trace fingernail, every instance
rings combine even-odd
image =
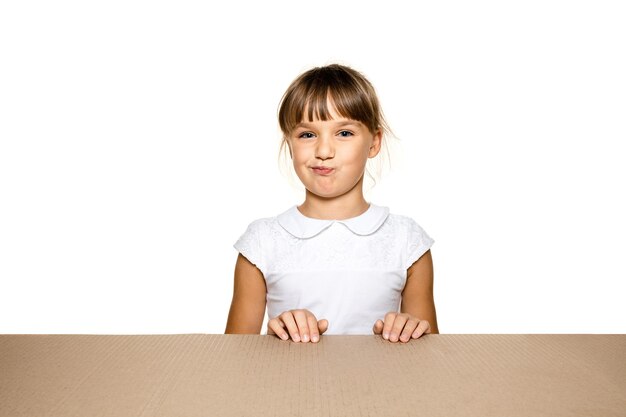
[[[314,335],[312,337],[312,341],[314,342],[318,342],[319,338],[318,336]]]
[[[389,333],[384,333],[383,335],[384,339],[387,339],[385,340],[389,339]]]
[[[309,340],[309,338],[307,334],[306,334],[304,335],[303,336],[303,342],[308,342]]]
[[[300,338],[298,334],[294,335],[293,339],[295,342],[299,342],[300,340]]]
[[[288,339],[288,335],[284,333],[282,335],[281,333],[281,337],[283,340],[287,340]]]

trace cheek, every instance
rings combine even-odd
[[[352,152],[344,158],[345,164],[355,167],[360,167],[365,165],[367,160],[368,152],[362,149],[359,149]]]
[[[308,160],[308,158],[307,158],[301,154],[298,154],[296,151],[293,156],[293,166],[296,172],[302,172],[307,170]]]
[[[306,156],[296,151],[295,153],[294,151],[292,158],[294,162],[294,164],[298,164],[299,165],[303,163],[307,160]]]
[[[301,164],[308,161],[310,157],[310,151],[303,147],[299,147],[295,146],[297,147],[292,148],[292,158],[294,162],[295,163],[299,163]]]

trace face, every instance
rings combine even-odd
[[[331,107],[331,112],[332,119],[327,121],[315,120],[306,120],[297,125],[287,139],[292,157],[295,171],[307,190],[316,195],[327,198],[341,196],[355,189],[358,184],[362,184],[362,180],[367,159],[376,156],[380,149],[382,130],[372,133],[363,123],[339,116]],[[327,169],[318,169],[319,166]]]

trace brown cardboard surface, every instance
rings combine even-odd
[[[377,336],[323,336],[318,344],[283,341],[268,335],[187,335],[0,335],[0,417],[39,416],[321,416],[586,416],[626,416],[626,335],[427,335],[406,344],[391,343]]]

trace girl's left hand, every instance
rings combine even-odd
[[[427,334],[431,332],[429,321],[419,319],[406,313],[389,312],[385,316],[384,320],[377,320],[373,327],[374,334],[382,334],[383,338],[392,342],[396,342],[399,340],[402,342],[407,342],[411,339],[417,339],[425,333]]]

